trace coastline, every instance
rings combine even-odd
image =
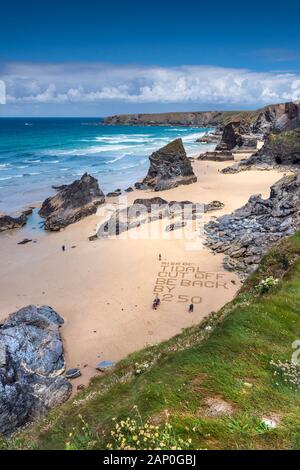
[[[74,393],[78,384],[86,385],[93,376],[99,374],[95,368],[97,363],[104,360],[117,361],[146,345],[165,340],[179,333],[182,329],[200,322],[207,314],[217,310],[234,297],[240,285],[240,281],[235,274],[224,270],[222,265],[223,255],[214,255],[204,247],[199,251],[186,251],[184,240],[136,240],[132,238],[125,240],[98,240],[91,243],[87,238],[94,233],[99,220],[98,216],[90,216],[58,233],[43,233],[36,231],[34,239],[37,243],[29,243],[23,246],[16,245],[26,234],[26,226],[20,231],[14,230],[1,236],[0,252],[2,261],[0,271],[2,295],[0,301],[0,320],[10,313],[27,304],[50,305],[60,313],[66,322],[61,331],[64,342],[66,367],[79,367],[83,376],[73,381]],[[257,171],[245,172],[227,176],[219,172],[229,163],[192,161],[192,165],[198,178],[198,182],[187,186],[182,186],[154,194],[168,200],[187,200],[204,203],[217,199],[226,204],[224,208],[205,215],[206,220],[232,211],[244,204],[252,194],[261,193],[267,197],[271,185],[280,178],[280,173],[274,170],[266,172]],[[202,301],[192,314],[187,313],[187,305],[176,301],[164,302],[157,311],[152,311],[151,304],[154,296],[153,289],[161,264],[158,259],[159,253],[167,263],[192,263],[214,281],[217,273],[221,274],[227,288],[196,286],[188,290],[189,297],[197,295],[202,296]],[[136,190],[127,194],[129,205],[137,198],[153,197],[153,192]],[[116,203],[115,198],[110,198],[108,203]],[[61,250],[63,243],[66,247],[66,253]],[[183,292],[177,289],[176,296]]]

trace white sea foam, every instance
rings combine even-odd
[[[127,152],[129,153],[124,153],[118,156],[111,160],[106,161],[105,164],[109,164],[114,163],[118,161],[123,159],[125,157],[133,154],[133,152]]]
[[[182,137],[182,141],[185,143],[192,143],[196,141],[196,139],[200,138],[201,137],[206,133],[204,132],[200,132],[202,133],[195,133],[189,134],[186,136]]]

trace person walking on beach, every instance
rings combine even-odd
[[[65,245],[62,246],[62,250],[64,253],[65,249]]]
[[[161,261],[161,254],[159,254],[159,261]]]
[[[189,306],[189,311],[188,309],[189,313],[193,313],[194,309],[194,305],[191,303]]]
[[[157,297],[156,297],[153,302],[152,307],[154,310],[157,310],[157,308],[160,304],[161,302],[159,298]]]

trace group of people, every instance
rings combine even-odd
[[[158,296],[154,299],[152,306],[153,309],[156,310],[157,310],[158,307],[161,303],[161,301]],[[189,306],[188,311],[189,313],[193,313],[194,311],[194,305],[191,303]]]
[[[158,297],[156,297],[153,302],[152,307],[155,311],[159,305],[160,305],[161,301]]]

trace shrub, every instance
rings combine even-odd
[[[258,293],[261,294],[268,292],[270,289],[278,285],[279,284],[279,280],[274,278],[275,277],[271,276],[267,278],[260,281],[259,283],[255,288]]]

